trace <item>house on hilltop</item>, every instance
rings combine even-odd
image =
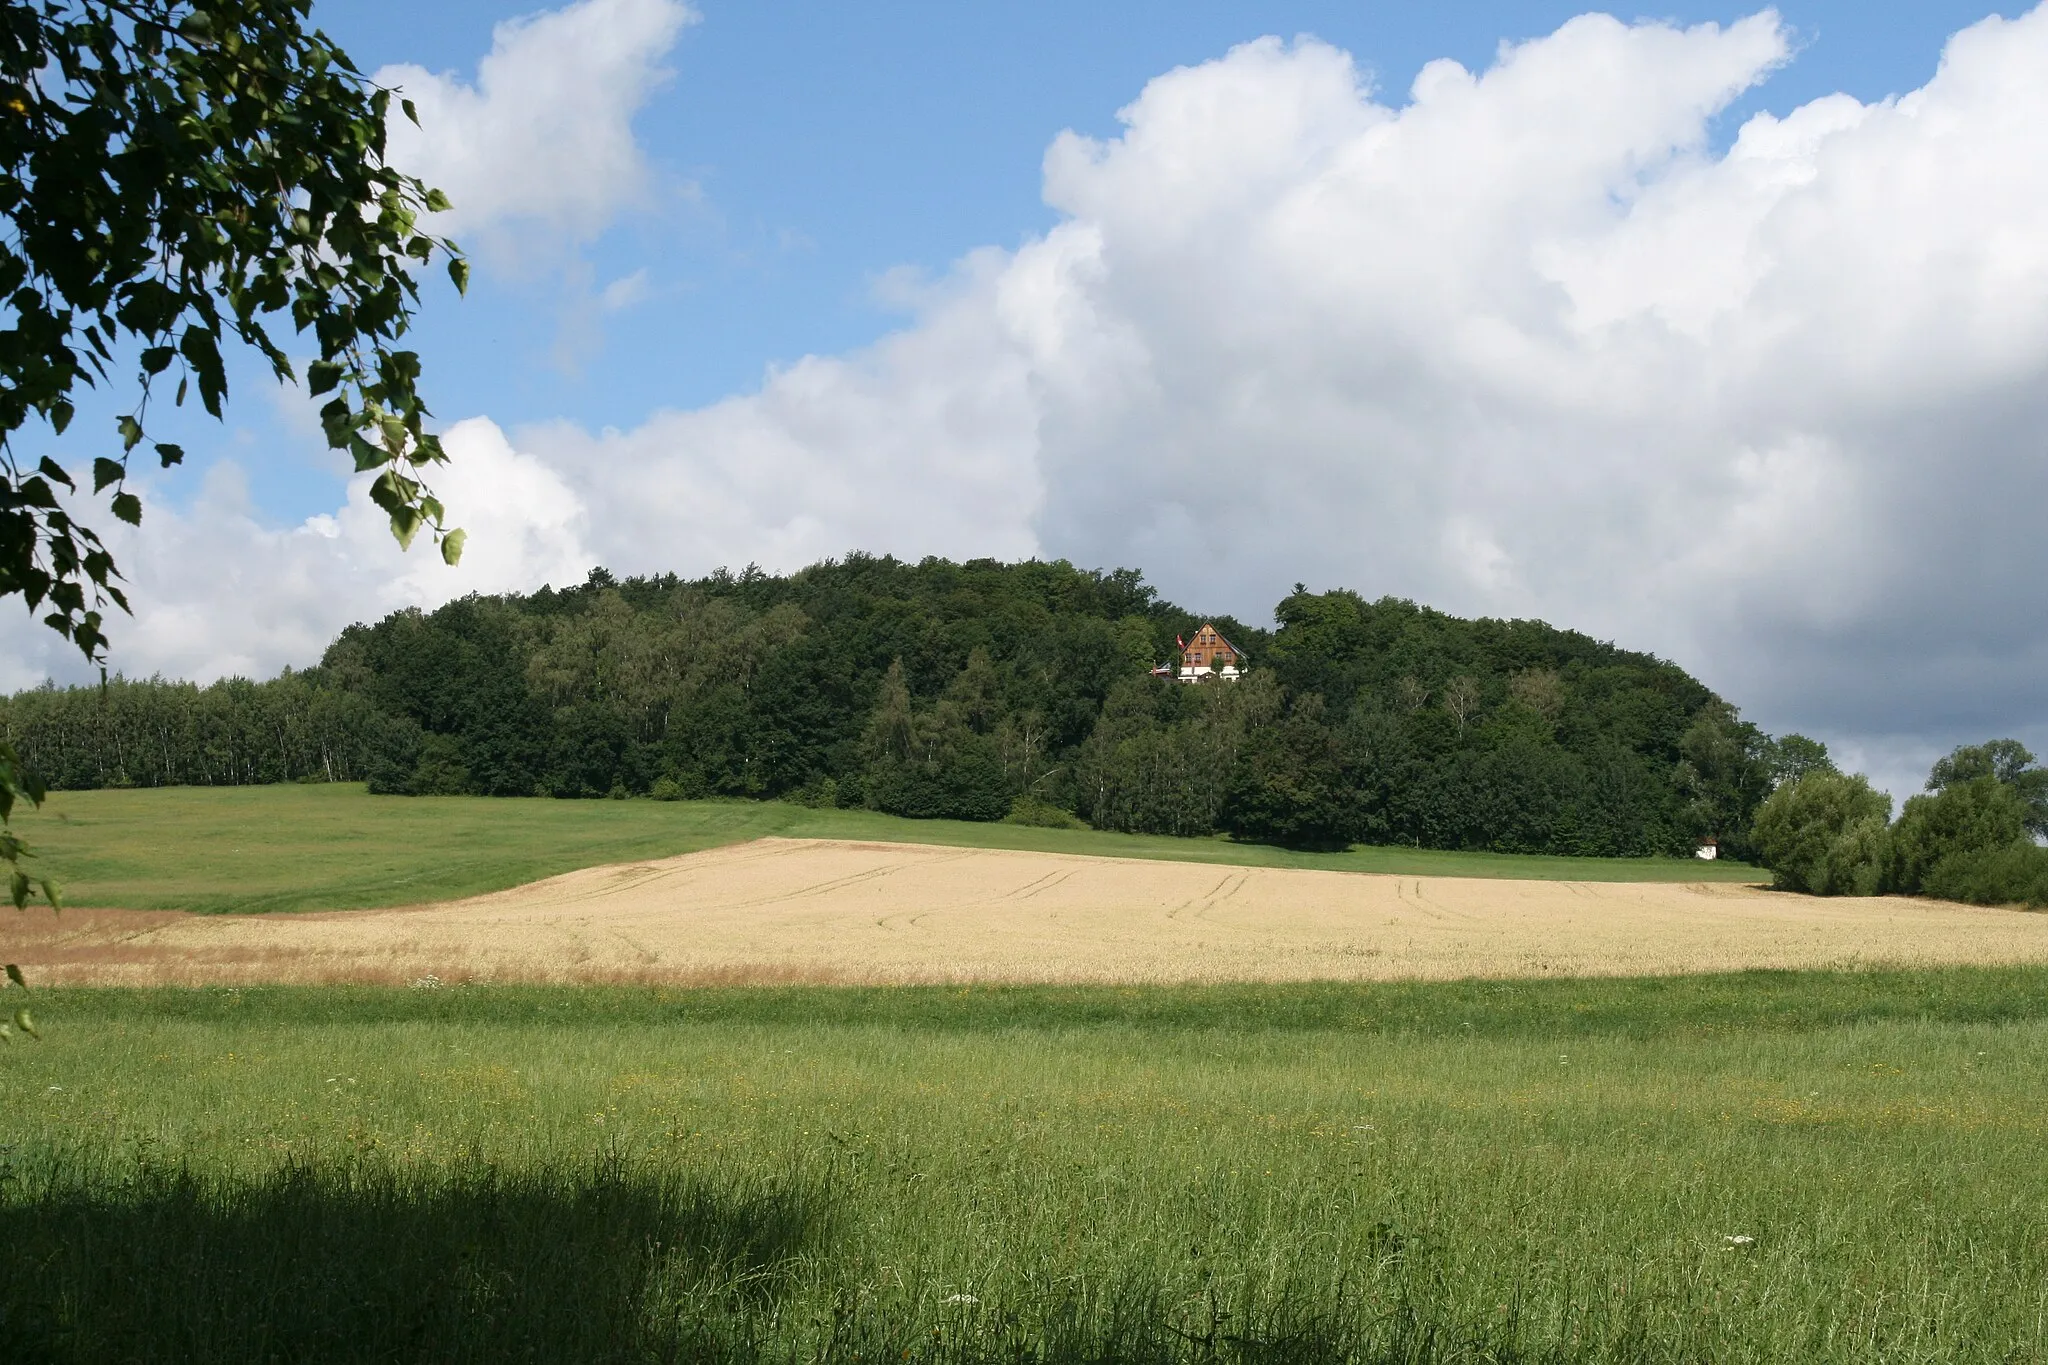
[[[1181,683],[1196,683],[1215,678],[1228,682],[1238,681],[1248,660],[1211,625],[1206,622],[1190,641],[1181,641],[1182,655],[1177,677]]]

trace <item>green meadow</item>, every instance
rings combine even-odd
[[[322,988],[38,991],[42,1037],[0,1050],[0,1359],[32,1361],[1207,1362],[2006,1362],[2048,1358],[2048,968],[1424,984],[972,989]],[[938,822],[767,803],[376,798],[343,786],[61,793],[22,826],[79,904],[251,911],[398,904],[484,891],[591,864],[685,852],[765,835],[907,840],[1138,857],[1465,876],[1747,880],[1751,868],[1365,849],[1313,855],[1248,844]]]
[[[2048,969],[1371,986],[691,991],[508,988],[44,991],[43,1041],[0,1055],[0,1355],[19,1360],[692,1361],[2015,1362],[2048,1356]]]
[[[608,800],[371,796],[354,783],[55,792],[42,809],[19,817],[18,826],[71,903],[104,907],[236,912],[385,907],[479,894],[598,864],[674,855],[766,836],[894,841],[1108,856],[1422,875],[1611,881],[1761,881],[1766,874],[1743,865],[1668,858],[1608,859],[1362,847],[1339,853],[1309,853],[1219,838],[1178,838],[968,822],[906,819],[863,810],[813,809],[776,802]]]

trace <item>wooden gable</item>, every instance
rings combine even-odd
[[[1235,666],[1241,662],[1241,656],[1212,624],[1206,623],[1189,641],[1183,653],[1183,664],[1190,668]]]

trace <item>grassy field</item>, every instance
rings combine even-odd
[[[1755,881],[1765,874],[1739,865],[1680,859],[1604,859],[1519,856],[1374,847],[1321,855],[1217,839],[1182,839],[941,821],[912,821],[865,811],[813,810],[777,803],[377,797],[352,784],[58,792],[42,810],[21,815],[17,825],[74,904],[115,908],[245,912],[405,905],[495,891],[578,868],[688,852],[768,835],[889,841],[1218,863],[1442,876],[1601,881]]]
[[[2048,1357],[2048,970],[1975,970],[1422,985],[1119,989],[659,991],[504,987],[44,993],[45,1041],[0,1055],[0,1339],[18,1360],[694,1360],[1583,1362],[2030,1361]]]

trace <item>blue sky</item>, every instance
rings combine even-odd
[[[193,465],[151,485],[144,531],[114,533],[139,611],[113,626],[117,667],[204,679],[313,662],[337,628],[399,607],[580,579],[589,568],[693,574],[752,561],[781,571],[849,550],[1131,565],[1189,608],[1260,620],[1294,582],[1410,597],[1462,615],[1534,616],[1674,658],[1770,730],[1812,733],[1901,792],[1947,747],[2008,733],[2048,751],[2048,547],[2036,509],[2048,504],[2048,9],[1991,19],[1982,4],[1790,2],[1774,12],[1700,6],[1606,17],[1559,4],[1119,3],[800,5],[779,0],[561,0],[551,9],[322,0],[315,20],[422,103],[424,131],[394,130],[394,156],[445,185],[477,272],[467,301],[433,285],[415,338],[455,462],[435,481],[471,537],[460,571],[393,549],[364,497],[322,448],[307,405],[244,365],[228,423],[173,420]],[[80,670],[24,619],[0,659],[11,687]],[[82,414],[73,446],[107,423]]]
[[[506,426],[564,418],[592,428],[633,425],[659,407],[695,407],[756,386],[768,364],[856,348],[904,321],[874,290],[883,273],[906,265],[935,275],[974,247],[1015,245],[1056,221],[1040,197],[1040,157],[1062,128],[1111,137],[1118,112],[1158,73],[1211,59],[1259,36],[1313,34],[1349,51],[1396,103],[1424,63],[1444,56],[1483,69],[1501,41],[1543,36],[1587,6],[1566,4],[1390,4],[1177,0],[1012,5],[904,2],[866,5],[700,0],[699,15],[663,63],[673,74],[636,119],[636,130],[662,181],[656,202],[624,219],[583,251],[595,287],[646,270],[646,299],[580,331],[563,323],[570,289],[553,273],[518,280],[484,270],[467,302],[436,301],[420,332],[438,412],[449,419],[486,412]],[[1778,7],[1801,46],[1793,61],[1719,120],[1723,137],[1759,107],[1781,112],[1838,89],[1870,101],[1925,83],[1948,34],[1992,11],[1981,0],[1908,4],[1790,3]],[[530,4],[321,0],[314,17],[369,70],[400,61],[471,79],[497,22],[532,12]],[[245,453],[281,439],[263,411],[244,401],[239,436],[194,428],[194,447],[242,455],[260,507],[288,522],[332,507],[342,480],[298,445],[292,458],[248,461]],[[1756,7],[1689,5],[1641,12],[1683,23],[1735,20]]]

